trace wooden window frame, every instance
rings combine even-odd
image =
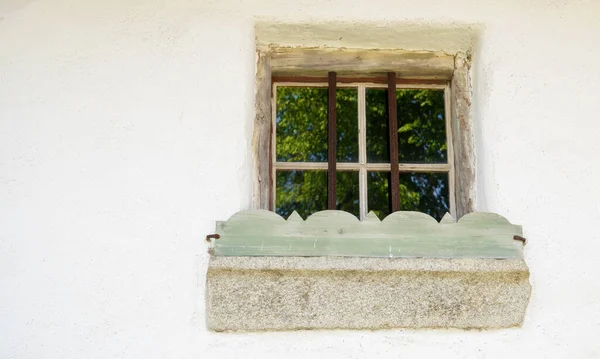
[[[327,86],[331,80],[329,73],[334,70],[339,77],[335,80],[336,86],[357,88],[376,87],[388,88],[391,81],[399,88],[444,88],[446,127],[448,146],[448,164],[398,164],[398,172],[448,172],[449,178],[450,213],[457,219],[474,210],[475,196],[475,157],[472,134],[470,76],[470,60],[463,52],[452,55],[434,52],[409,52],[403,51],[269,48],[257,51],[255,114],[253,142],[254,180],[252,205],[254,209],[274,209],[274,169],[328,169],[331,163],[300,164],[296,163],[275,164],[274,157],[275,144],[274,137],[274,122],[273,84],[300,83],[312,86]],[[366,176],[367,170],[391,170],[392,164],[367,164],[359,149],[359,164],[333,163],[338,170],[355,170],[358,166],[359,176]],[[366,215],[366,191],[360,189],[361,219]],[[360,118],[359,113],[359,131],[365,130]],[[396,78],[392,79],[387,75],[394,72]]]
[[[272,77],[272,91],[271,106],[272,112],[271,135],[271,184],[276,177],[276,170],[328,170],[328,209],[336,209],[335,188],[330,190],[331,182],[335,183],[335,176],[331,173],[348,171],[359,173],[359,203],[360,211],[359,218],[362,220],[366,218],[368,211],[367,177],[369,172],[377,171],[386,172],[394,172],[398,174],[409,172],[428,173],[448,173],[449,199],[449,211],[451,215],[456,216],[454,184],[454,161],[450,109],[450,85],[448,81],[440,81],[424,83],[410,81],[410,83],[396,78],[395,73],[390,73],[387,78],[388,83],[377,81],[373,78],[352,78],[352,82],[342,78],[332,87],[327,78],[316,77],[312,78]],[[278,162],[275,155],[276,151],[276,99],[277,87],[316,87],[327,88],[334,91],[338,88],[356,88],[358,95],[358,162],[336,162],[334,153],[328,152],[328,157],[334,160],[326,162]],[[398,163],[397,137],[389,142],[396,143],[396,148],[390,148],[390,163],[367,163],[366,132],[366,110],[365,105],[367,88],[389,89],[393,84],[393,95],[396,89],[425,89],[444,90],[445,107],[444,105],[448,163]],[[395,178],[396,183],[391,183],[390,188],[397,188],[396,192],[391,189],[391,213],[400,210],[399,183],[399,176],[391,176],[392,182]],[[276,187],[273,183],[270,189],[270,210],[275,210]],[[390,123],[390,137],[398,132],[391,129],[397,129],[397,123]],[[395,97],[391,101],[390,111],[396,112]],[[328,136],[328,141],[335,140],[335,136]],[[331,133],[335,133],[335,119],[333,129]],[[393,119],[397,117],[393,114],[389,117]],[[333,123],[330,119],[329,126]],[[332,148],[329,144],[328,151]],[[332,114],[330,109],[328,115]]]

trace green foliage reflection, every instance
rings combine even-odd
[[[327,208],[327,171],[295,171],[277,171],[276,176],[276,212],[286,218],[295,210],[304,218],[313,213]]]
[[[313,213],[327,208],[327,171],[304,171],[294,170],[292,171],[277,171],[276,180],[276,212],[286,218],[295,210],[304,218]],[[358,172],[338,172],[336,177],[337,187],[336,193],[337,203],[336,209],[345,211],[353,214],[359,218],[359,185]]]
[[[279,87],[277,91],[276,134],[277,161],[327,162],[327,88]],[[447,163],[446,133],[444,115],[444,91],[427,89],[419,90],[397,90],[399,162],[404,163]],[[276,178],[276,212],[286,217],[295,209],[304,218],[314,212],[326,209],[327,195],[327,171],[278,171]],[[428,213],[439,220],[449,210],[448,173],[400,173],[401,210],[414,210]],[[387,125],[387,90],[367,88],[366,97],[367,131],[367,158],[369,162],[389,163],[389,137]],[[337,89],[338,148],[336,157],[338,162],[358,162],[358,129],[357,90],[351,88]],[[368,176],[368,207],[382,219],[389,213],[389,172],[370,172]],[[358,172],[337,172],[337,208],[359,215],[358,201],[359,195]]]
[[[398,137],[399,159],[400,163],[447,163],[446,130],[444,116],[444,91],[427,89],[421,90],[402,89],[396,91],[398,122]],[[387,89],[366,89],[367,140],[367,156],[369,162],[382,163],[389,163],[389,139],[387,109]]]
[[[419,211],[430,215],[439,220],[449,211],[448,173],[400,173],[400,189],[401,209],[408,211]]]
[[[302,162],[327,162],[327,106],[328,90],[324,88],[298,87],[277,87],[276,138],[277,161]],[[358,153],[357,90],[353,88],[343,88],[336,91],[337,134],[337,162],[358,162]]]

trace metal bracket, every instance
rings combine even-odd
[[[521,236],[515,235],[514,235],[513,239],[515,240],[522,241],[523,243],[523,245],[525,245],[527,240],[525,240],[527,239]]]

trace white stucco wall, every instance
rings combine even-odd
[[[482,1],[332,0],[262,1],[4,0],[0,1],[0,339],[0,358],[217,358],[240,357],[282,358],[425,357],[554,357],[591,358],[600,356],[600,282],[598,278],[600,239],[596,229],[600,218],[600,143],[600,46],[600,3],[596,1]],[[250,206],[252,181],[251,141],[254,91],[254,17],[296,22],[343,21],[373,22],[377,28],[404,22],[441,25],[461,23],[476,24],[479,29],[473,74],[478,176],[478,209],[497,212],[524,226],[533,293],[523,328],[488,332],[460,331],[305,332],[250,334],[218,334],[206,332],[204,321],[204,283],[208,257],[203,237],[214,230],[214,222]]]

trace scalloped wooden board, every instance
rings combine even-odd
[[[490,213],[472,213],[464,216],[457,222],[449,215],[445,216],[440,223],[428,215],[417,212],[395,212],[381,221],[372,213],[362,223],[354,215],[341,211],[323,211],[315,213],[304,220],[294,212],[287,221],[273,212],[263,210],[239,211],[227,221],[217,223],[217,232],[221,237],[214,242],[213,254],[217,256],[298,256],[302,257],[319,256],[408,258],[420,257],[427,258],[491,258],[504,259],[523,258],[523,243],[512,238],[516,235],[523,235],[521,226],[512,224],[502,216]]]

